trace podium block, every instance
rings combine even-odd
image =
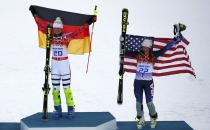
[[[0,130],[20,130],[20,123],[14,122],[0,122]]]
[[[63,113],[63,117],[61,119],[57,119],[57,120],[53,117],[53,113],[49,113],[48,116],[48,121],[44,121],[41,119],[42,115],[42,113],[37,113],[35,114],[22,119],[20,123],[21,130],[115,130],[117,129],[116,120],[113,115],[108,112],[77,112],[76,111],[75,116],[72,120],[69,120],[67,117],[67,113]]]
[[[23,118],[20,123],[16,122],[0,122],[0,130],[137,130],[137,126],[135,121],[122,121],[116,122],[116,120],[114,116],[108,112],[75,112],[75,117],[71,120],[70,121],[67,117],[67,113],[63,113],[63,117],[61,119],[57,120],[53,117],[53,113],[49,113],[48,116],[48,120],[43,122],[42,117],[42,113],[37,113],[27,117]],[[150,122],[146,121],[145,123],[145,127],[142,128],[142,130],[194,130],[184,121],[158,121],[155,129],[150,128]]]

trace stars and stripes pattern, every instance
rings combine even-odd
[[[139,52],[140,52],[141,47],[141,43],[144,41],[145,37],[141,36],[130,35],[126,35],[125,48],[125,52],[126,54],[124,55],[134,55]]]
[[[170,75],[183,73],[187,73],[191,74],[195,76],[194,69],[192,68],[190,60],[186,50],[187,45],[189,45],[189,41],[185,40],[184,40],[173,46],[170,50],[167,51],[163,54],[158,57],[154,64],[153,72],[153,76],[165,76]],[[146,37],[147,38],[149,37],[131,35],[127,35],[126,38],[125,52],[124,65],[124,71],[132,73],[136,73],[137,60],[135,56],[140,50],[141,49],[141,45],[137,45],[142,43]],[[152,40],[153,44],[153,51],[157,51],[161,49],[163,47],[171,40],[173,39],[169,38],[149,38]]]

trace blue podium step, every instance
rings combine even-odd
[[[2,122],[4,123],[0,123],[0,130],[20,130],[20,123],[14,122]]]
[[[22,119],[20,123],[14,122],[0,122],[0,130],[137,130],[136,122],[134,121],[122,121],[116,122],[115,118],[111,113],[107,112],[76,112],[75,118],[71,120],[70,121],[67,117],[67,113],[63,113],[63,117],[61,119],[57,120],[53,117],[53,113],[49,113],[48,117],[49,115],[48,121],[44,121],[41,119],[42,115],[42,113],[37,113]],[[158,121],[157,123],[157,127],[154,129],[150,128],[149,122],[146,122],[146,123],[145,127],[141,130],[194,130],[184,121]]]
[[[117,130],[116,121],[113,115],[112,115],[108,112],[76,112],[75,115],[75,117],[71,120],[70,121],[67,117],[67,113],[63,113],[63,117],[61,119],[57,120],[53,117],[53,113],[49,113],[48,116],[48,121],[44,121],[41,119],[42,115],[42,113],[37,113],[33,115],[27,117],[21,120],[21,130],[68,130],[66,129],[71,130]]]
[[[150,128],[150,126],[149,122],[146,122],[146,124],[144,128],[140,130],[194,130],[184,121],[159,121],[158,120],[157,125],[155,129]],[[136,122],[132,121],[128,122],[127,121],[123,121],[121,122],[117,122],[117,125],[118,129],[116,130],[137,130]]]

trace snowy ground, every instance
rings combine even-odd
[[[0,43],[1,48],[0,55],[0,67],[1,81],[0,85],[1,93],[0,122],[17,122],[22,118],[42,110],[42,104],[43,94],[41,89],[44,81],[44,74],[43,70],[44,64],[45,51],[38,48],[37,28],[33,18],[28,9],[31,4],[71,11],[85,13],[91,13],[96,3],[99,7],[100,11],[98,15],[98,20],[95,26],[93,44],[93,51],[90,64],[89,73],[85,75],[87,56],[74,56],[70,55],[70,59],[72,71],[72,87],[75,98],[77,111],[109,111],[119,120],[134,120],[135,114],[135,101],[133,93],[133,83],[134,75],[130,74],[126,74],[124,84],[124,103],[121,107],[116,104],[117,89],[118,83],[118,67],[119,40],[121,16],[121,9],[125,7],[129,9],[129,22],[128,33],[143,35],[162,37],[172,37],[172,25],[180,21],[189,26],[184,34],[191,42],[188,49],[193,65],[197,75],[197,80],[188,75],[183,75],[155,78],[155,94],[154,101],[159,114],[159,120],[183,120],[196,130],[210,130],[209,122],[210,118],[210,105],[209,94],[210,90],[208,77],[210,74],[209,59],[210,51],[209,38],[210,31],[209,0],[175,0],[177,1],[159,0],[154,1],[148,0],[120,0],[113,2],[113,0],[94,0],[90,1],[84,0],[71,1],[63,0],[32,0],[28,1],[10,0],[6,1],[1,1],[0,10],[0,22],[1,28],[0,35],[2,39]],[[51,93],[49,96],[49,111],[53,111]],[[65,100],[63,100],[63,106],[65,109]],[[145,119],[149,119],[148,114]],[[149,112],[145,109],[147,114]]]

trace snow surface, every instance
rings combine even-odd
[[[93,44],[93,50],[88,74],[85,73],[86,68],[87,56],[80,56],[70,55],[70,59],[72,72],[72,87],[76,103],[76,111],[110,111],[119,121],[126,120],[132,121],[135,117],[135,100],[133,92],[133,83],[134,75],[130,74],[126,74],[124,84],[124,104],[119,107],[116,103],[118,80],[119,58],[119,37],[121,29],[121,10],[125,7],[129,9],[129,20],[128,33],[142,35],[161,37],[173,37],[173,30],[172,25],[178,22],[182,22],[186,24],[188,28],[183,35],[192,42],[188,47],[188,52],[190,55],[192,63],[197,75],[197,80],[187,74],[166,77],[154,78],[155,84],[155,95],[154,100],[159,116],[159,120],[183,120],[196,130],[209,130],[210,126],[209,122],[210,118],[210,105],[209,94],[210,90],[208,77],[210,74],[210,68],[208,64],[210,63],[210,47],[209,43],[210,39],[210,23],[209,8],[210,0],[178,0],[174,1],[170,0],[102,0],[58,0],[7,0],[0,3],[0,24],[1,28],[0,35],[1,39],[0,46],[0,75],[1,73],[0,82],[0,97],[1,101],[0,112],[0,122],[18,122],[23,118],[42,110],[42,103],[43,97],[42,88],[44,80],[44,72],[43,72],[45,56],[45,50],[38,48],[37,26],[28,8],[31,4],[42,6],[75,12],[86,13],[91,13],[95,5],[99,6],[98,20],[95,26]],[[49,98],[49,111],[53,111],[52,95],[50,93]],[[65,105],[64,95],[62,92],[63,106],[65,112]],[[149,118],[148,114],[145,114],[147,121]],[[145,107],[146,113],[149,113]]]

